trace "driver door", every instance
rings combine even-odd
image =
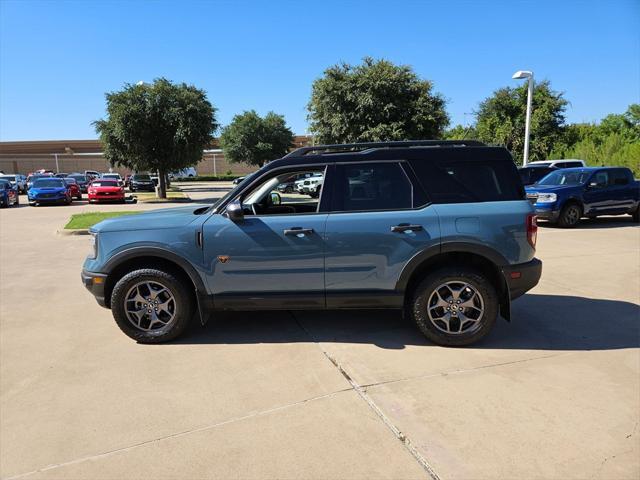
[[[237,309],[290,309],[325,308],[324,270],[326,211],[322,208],[324,192],[316,199],[297,193],[279,193],[275,184],[265,197],[275,200],[279,197],[281,202],[273,201],[254,206],[243,203],[244,219],[236,222],[223,215],[214,215],[203,225],[203,246],[205,262],[209,271],[209,287],[214,296],[216,308]],[[240,200],[245,200],[270,179],[257,181],[257,186]],[[309,171],[309,167],[290,171],[292,175]]]

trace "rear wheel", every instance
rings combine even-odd
[[[579,222],[582,215],[582,210],[579,204],[574,203],[570,203],[565,205],[561,212],[559,216],[558,223],[561,227],[567,228],[571,228],[576,226]]]
[[[427,338],[437,344],[447,346],[463,346],[473,344],[487,335],[493,326],[497,317],[499,301],[495,288],[485,275],[475,270],[464,267],[449,267],[437,271],[427,276],[414,291],[410,306],[412,317],[419,328]]]
[[[193,315],[193,298],[182,282],[171,273],[154,269],[143,269],[130,272],[118,281],[113,290],[111,297],[111,307],[113,316],[120,329],[129,337],[141,343],[159,343],[171,340],[182,334],[188,325]]]

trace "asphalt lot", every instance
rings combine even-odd
[[[411,324],[392,312],[241,313],[220,315],[204,329],[196,325],[180,342],[154,346],[136,344],[120,332],[108,311],[98,306],[79,281],[80,268],[89,247],[88,237],[56,235],[71,213],[92,210],[153,209],[174,205],[97,205],[75,204],[68,207],[22,207],[0,210],[0,476],[4,478],[430,478],[453,479],[510,478],[577,478],[638,479],[640,473],[640,229],[627,217],[598,219],[573,230],[540,228],[537,255],[545,262],[541,284],[513,304],[513,322],[499,321],[491,335],[479,345],[461,349],[443,348],[427,343]],[[193,185],[184,187],[196,199],[210,199],[224,194],[226,186]]]

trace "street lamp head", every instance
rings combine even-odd
[[[516,72],[515,72],[512,77],[514,79],[522,79],[529,78],[533,77],[533,72],[524,70],[520,70]]]

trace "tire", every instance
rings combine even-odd
[[[414,291],[408,306],[409,313],[420,330],[430,341],[443,346],[466,346],[478,342],[488,334],[495,323],[499,308],[499,299],[495,288],[486,276],[480,272],[466,267],[447,267],[426,276]],[[455,302],[469,303],[461,312]],[[466,321],[460,321],[460,313],[466,316]],[[459,313],[453,312],[458,309]],[[441,302],[442,306],[436,304]],[[448,325],[446,319],[448,314]]]
[[[130,272],[119,280],[116,284],[111,295],[111,308],[113,316],[118,326],[126,335],[140,343],[151,344],[166,342],[176,338],[182,334],[187,327],[194,313],[194,300],[189,291],[185,288],[184,283],[171,273],[154,269],[141,269]],[[173,297],[173,316],[166,326],[160,326],[156,329],[146,330],[135,325],[130,318],[131,314],[127,314],[126,305],[133,310],[139,304],[132,300],[126,301],[127,297],[131,298],[132,294],[139,293],[143,296],[149,289],[143,285],[139,290],[131,291],[139,284],[144,284],[148,282],[164,287]],[[150,328],[148,313],[144,316],[140,324],[145,328]],[[159,301],[165,300],[171,309],[171,303],[166,300],[166,294],[160,294],[165,295]],[[159,311],[166,316],[171,313]]]
[[[582,209],[580,205],[574,202],[572,202],[564,206],[559,216],[558,221],[558,226],[565,228],[572,228],[576,226],[579,222],[582,215]]]
[[[0,205],[3,208],[8,208],[10,206],[8,197],[5,197]]]
[[[16,195],[16,199],[14,203],[15,206],[19,206],[20,202],[19,197],[19,195]]]
[[[640,223],[640,204],[636,209],[634,213],[632,215],[632,221],[635,223]]]

